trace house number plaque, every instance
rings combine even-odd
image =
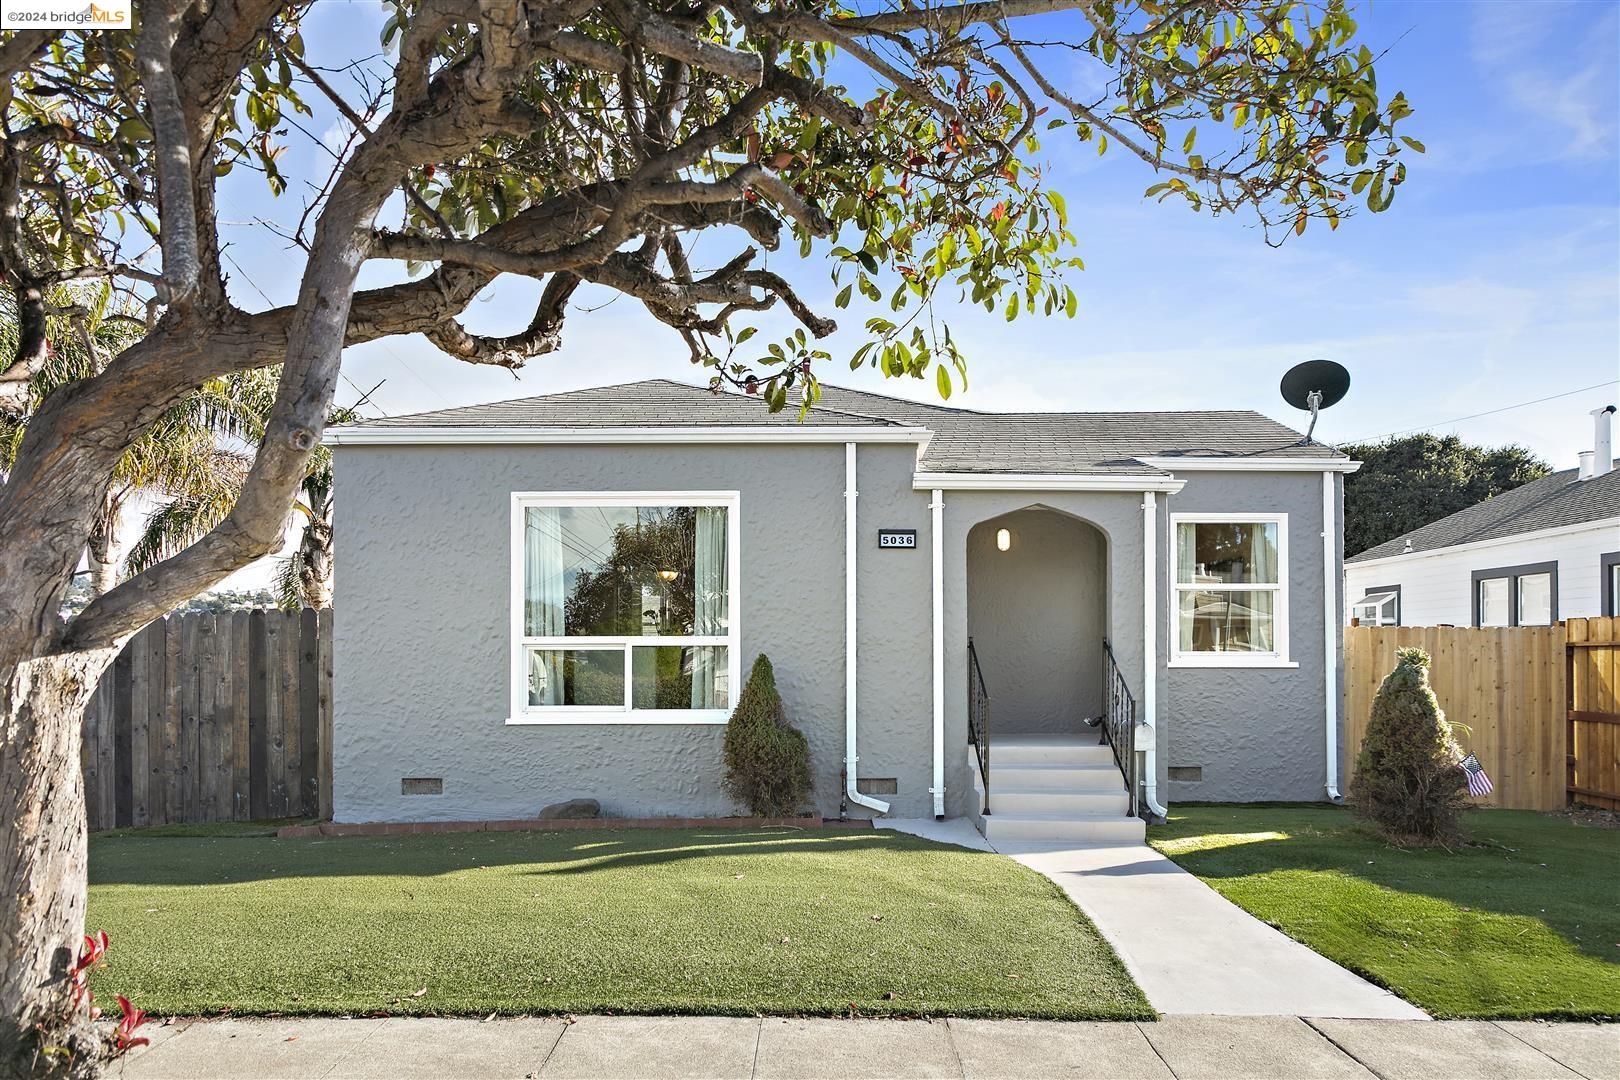
[[[917,545],[917,530],[889,529],[880,529],[878,533],[878,546],[883,549],[915,549]]]

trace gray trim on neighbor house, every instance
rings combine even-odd
[[[1479,585],[1482,580],[1509,579],[1509,626],[1519,626],[1518,581],[1521,577],[1538,575],[1545,573],[1550,575],[1550,622],[1556,624],[1559,620],[1558,589],[1558,562],[1549,561],[1475,570],[1471,572],[1471,598],[1472,626],[1478,628],[1481,624]]]
[[[1601,611],[1605,616],[1614,617],[1620,616],[1620,592],[1616,591],[1614,568],[1620,565],[1620,551],[1601,553],[1600,558],[1600,581]]]

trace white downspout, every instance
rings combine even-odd
[[[1323,550],[1324,685],[1325,707],[1326,790],[1329,800],[1336,801],[1343,799],[1339,789],[1338,750],[1338,708],[1339,686],[1337,674],[1339,637],[1342,632],[1338,598],[1339,579],[1336,556],[1337,533],[1334,527],[1336,508],[1334,473],[1325,470],[1322,475]]]
[[[933,735],[933,785],[930,790],[934,816],[941,820],[945,814],[944,680],[944,611],[943,588],[943,490],[933,488],[931,504],[932,582],[932,713]]]
[[[857,792],[857,534],[856,509],[857,491],[856,444],[848,441],[845,445],[846,473],[845,506],[846,526],[845,535],[846,609],[845,613],[846,723],[845,792],[849,801],[881,813],[889,811],[889,804]]]
[[[1154,817],[1164,821],[1169,813],[1156,799],[1156,748],[1157,738],[1156,715],[1157,666],[1156,647],[1156,494],[1152,491],[1145,491],[1142,505],[1143,521],[1144,669],[1143,700],[1139,728],[1146,728],[1147,737],[1144,753],[1144,804]]]

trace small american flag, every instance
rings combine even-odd
[[[1471,752],[1459,763],[1459,767],[1465,772],[1467,779],[1467,784],[1470,795],[1474,797],[1483,797],[1490,794],[1493,789],[1491,782],[1476,754]]]

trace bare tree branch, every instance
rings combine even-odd
[[[160,299],[172,306],[188,302],[196,290],[200,271],[196,203],[193,187],[192,160],[189,136],[173,68],[172,55],[181,12],[175,0],[146,0],[141,9],[142,25],[135,44],[155,144],[160,197],[163,258],[163,280]]]

